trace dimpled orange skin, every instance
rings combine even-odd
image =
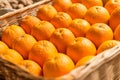
[[[36,62],[37,62],[42,68],[45,61],[54,57],[58,54],[58,52],[56,48],[50,41],[45,40],[41,40],[39,41],[35,44],[33,46],[29,53],[29,58],[27,58]]]
[[[68,73],[72,70],[73,70],[75,66],[74,63],[70,58],[70,57],[62,53],[57,53],[59,54],[55,57],[46,61],[43,66],[43,74],[45,78],[51,78],[55,77],[53,78],[57,77],[62,76]]]
[[[25,32],[20,26],[16,25],[11,25],[9,26],[4,30],[2,34],[2,38],[1,38],[3,42],[7,44],[8,46],[8,47],[12,48],[13,42],[14,44],[14,39],[17,39],[15,38],[25,34]]]
[[[89,30],[91,26],[88,22],[89,21],[85,21],[87,20],[76,18],[78,19],[74,19],[69,26],[68,29],[71,30],[76,37],[84,37],[85,36],[87,31]]]
[[[84,18],[85,15],[87,11],[86,5],[85,7],[83,4],[79,3],[73,3],[68,9],[66,12],[73,18],[71,19],[80,18]]]
[[[105,8],[101,6],[94,6],[90,8],[89,8],[87,12],[86,13],[85,17],[83,18],[86,20],[91,24],[100,23],[108,23],[109,18],[110,20],[110,15],[106,8]]]
[[[99,46],[97,50],[97,54],[98,54],[104,51],[113,47],[117,45],[120,45],[120,41],[114,40],[109,40],[105,41]]]
[[[35,62],[31,60],[25,60],[21,61],[18,65],[19,66],[23,69],[29,72],[33,75],[38,77],[41,76],[42,76],[42,69],[39,64],[38,64]]]
[[[28,59],[29,52],[34,44],[37,42],[35,38],[32,36],[28,34],[24,34],[24,35],[18,37],[14,40],[13,49],[14,49],[20,53],[23,57],[24,59]]]
[[[56,9],[58,12],[62,11],[63,12],[67,10],[72,3],[72,1],[70,0],[52,0],[52,4]]]
[[[53,32],[53,33],[50,38],[50,41],[55,45],[59,52],[64,53],[66,52],[66,49],[68,45],[69,45],[74,41],[75,37],[74,35],[69,29],[65,28],[59,28],[57,29]]]
[[[72,44],[67,47],[67,52],[66,53],[75,63],[79,62],[77,61],[86,56],[91,56],[92,54],[92,56],[96,54],[96,48],[94,44],[88,39],[84,37],[77,37]]]
[[[40,19],[35,16],[29,15],[25,15],[27,16],[23,17],[20,23],[20,25],[24,30],[26,33],[31,34],[31,28],[36,24],[40,22]]]
[[[35,40],[39,40],[37,41],[42,40],[49,40],[49,39],[54,31],[55,31],[55,28],[50,22],[46,21],[40,21],[39,23],[34,26],[31,30],[31,35],[37,39]]]
[[[19,61],[20,63],[23,59],[24,58],[20,55],[21,54],[16,51],[17,50],[11,49],[7,49],[6,52],[2,52],[0,53],[0,57],[15,64],[19,64]]]
[[[37,17],[41,20],[43,20],[50,21],[57,13],[56,9],[51,5],[49,4],[45,4],[47,5],[42,5],[39,9],[37,13]]]
[[[55,28],[67,28],[72,21],[72,19],[70,15],[64,12],[58,12],[51,20],[50,22],[54,25]]]
[[[120,14],[119,16],[120,12],[120,7],[117,7],[111,14],[111,16],[109,20],[109,25],[112,29],[114,31],[116,27],[120,24],[120,19],[119,21],[120,17]]]
[[[101,43],[107,40],[112,40],[113,38],[113,31],[112,30],[107,24],[103,23],[95,23],[97,24],[93,24],[89,30],[88,30],[86,34],[86,38],[87,38],[93,42],[96,46],[97,47],[99,47]]]

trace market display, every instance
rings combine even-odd
[[[120,45],[120,35],[119,37],[120,31],[120,4],[119,6],[120,0],[108,0],[110,1],[102,0],[52,0],[50,4],[44,4],[39,7],[35,15],[26,15],[20,20],[19,24],[15,24],[7,26],[4,30],[1,37],[0,46],[1,47],[0,52],[0,57],[11,62],[15,64],[21,68],[35,76],[39,77],[48,78],[57,78],[65,75],[68,74],[75,69],[84,65],[94,58],[102,52],[106,50],[110,49],[116,46],[116,45]],[[8,8],[14,9],[18,9],[34,3],[34,1],[30,0],[8,0],[8,2],[6,5],[0,4],[0,7],[3,8],[9,6],[11,6]],[[113,5],[117,5],[113,8],[110,8],[109,4]]]

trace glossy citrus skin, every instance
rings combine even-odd
[[[40,19],[34,16],[30,15],[25,15],[27,16],[23,17],[20,23],[20,25],[24,30],[26,33],[31,34],[31,28],[36,24],[40,22]]]
[[[51,5],[49,4],[45,4],[47,5],[42,5],[39,9],[37,13],[37,17],[41,20],[44,20],[49,21],[57,14],[57,10]]]
[[[11,62],[15,64],[17,64],[23,60],[23,57],[20,55],[21,54],[16,51],[12,49],[7,49],[6,52],[2,52],[0,53],[0,57]]]
[[[68,29],[71,30],[76,37],[84,37],[85,36],[87,31],[89,30],[91,26],[90,23],[87,23],[89,22],[84,19],[81,19],[77,18],[79,19],[74,19],[69,26]]]
[[[72,70],[73,70],[75,66],[72,60],[66,55],[62,53],[57,53],[59,54],[55,57],[51,59],[47,60],[43,66],[43,73],[44,77],[48,78],[57,77],[61,76],[68,73]]]
[[[50,38],[50,41],[55,45],[59,52],[64,53],[66,53],[66,49],[68,45],[69,45],[74,41],[75,37],[74,35],[69,29],[65,28],[59,28],[57,29],[53,32],[53,33]]]
[[[72,3],[72,1],[70,0],[52,0],[52,4],[55,8],[57,11],[62,11],[63,12],[67,10]]]
[[[89,8],[87,12],[86,11],[85,20],[87,20],[90,24],[101,23],[108,23],[109,18],[110,20],[110,15],[106,8],[105,8],[101,6],[94,6],[90,8]]]
[[[76,38],[72,44],[67,47],[67,53],[66,53],[70,58],[71,56],[71,58],[75,63],[79,62],[77,61],[84,57],[86,56],[95,55],[96,53],[96,48],[94,44],[88,39],[83,37],[79,37],[77,38]]]
[[[50,22],[54,25],[55,28],[64,28],[68,27],[71,22],[72,22],[72,19],[70,15],[64,12],[58,12],[51,20]]]
[[[87,7],[88,8],[95,6],[103,6],[103,4],[102,0],[81,0],[81,3]]]
[[[17,36],[18,37],[24,34],[25,34],[25,32],[20,26],[16,25],[11,25],[7,27],[3,32],[2,37],[2,41],[6,43],[11,49],[12,47],[13,42],[14,44],[14,38],[15,40]]]
[[[84,18],[85,15],[87,11],[86,5],[85,7],[83,4],[79,3],[73,3],[68,9],[66,12],[73,18],[71,19],[80,18]]]
[[[120,22],[119,18],[120,20],[120,14],[119,16],[120,12],[120,7],[117,8],[113,11],[109,20],[109,25],[112,29],[114,31],[117,26],[118,26]]]
[[[13,49],[14,49],[20,53],[23,57],[24,59],[28,59],[29,52],[34,44],[37,42],[34,37],[28,34],[24,34],[24,35],[18,37],[14,40]]]
[[[45,40],[40,40],[42,41],[39,41],[35,44],[33,46],[29,53],[29,59],[34,61],[38,63],[42,68],[44,63],[46,60],[47,60],[56,56],[58,51],[57,50],[55,46],[49,41]]]
[[[105,8],[109,11],[110,15],[114,10],[115,9],[118,7],[120,7],[120,0],[110,0],[105,4]]]
[[[87,38],[93,42],[96,46],[96,47],[100,47],[98,46],[103,42],[107,40],[112,40],[113,38],[113,32],[111,28],[107,25],[103,23],[95,23],[97,24],[93,24],[86,34],[86,38]]]
[[[86,56],[81,59],[76,63],[76,67],[78,67],[82,66],[92,59],[93,58],[96,56]]]
[[[98,55],[99,53],[111,48],[117,45],[120,45],[120,41],[114,40],[106,40],[108,41],[104,41],[98,48],[97,53]]]
[[[38,64],[35,62],[31,60],[24,60],[22,61],[21,61],[18,65],[23,69],[31,73],[32,75],[37,76],[42,76],[42,69],[39,64]]]
[[[31,30],[31,35],[37,39],[35,40],[39,40],[37,41],[42,40],[49,40],[49,39],[54,31],[55,31],[55,28],[50,22],[46,21],[40,21],[39,23],[34,26]]]

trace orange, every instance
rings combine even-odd
[[[62,12],[67,10],[72,3],[72,1],[70,0],[52,0],[52,4],[56,9],[58,11],[62,11]]]
[[[111,14],[115,8],[120,7],[120,0],[109,0],[105,5],[105,7],[109,12]]]
[[[80,3],[82,1],[80,0],[70,0],[74,3]]]
[[[22,35],[18,37],[14,40],[13,49],[14,49],[20,53],[23,57],[25,59],[27,59],[29,54],[29,52],[34,44],[37,42],[34,37],[28,34],[23,34],[25,35]]]
[[[58,77],[64,75],[68,73],[72,70],[73,70],[75,66],[73,62],[67,55],[61,53],[60,52],[57,56],[51,59],[49,59],[44,63],[43,68],[43,74],[45,78],[51,78]]]
[[[114,32],[114,38],[115,40],[119,40],[120,42],[120,23],[116,28]]]
[[[108,23],[108,21],[110,17],[110,15],[106,8],[105,8],[101,6],[94,6],[90,8],[89,8],[87,12],[86,11],[85,19],[91,24],[98,23],[102,22],[100,23]]]
[[[12,49],[7,49],[6,52],[0,52],[0,57],[11,62],[15,64],[17,64],[23,60],[23,57],[20,55],[21,54],[16,51]]]
[[[104,41],[98,48],[97,53],[98,55],[99,53],[111,48],[117,45],[120,45],[120,41],[114,40],[106,40],[108,41]]]
[[[24,31],[20,26],[16,25],[11,25],[9,26],[3,31],[2,36],[2,41],[5,42],[11,49],[13,42],[14,44],[14,38],[15,40],[17,36],[18,37],[26,33]]]
[[[83,4],[79,3],[74,3],[68,8],[67,13],[73,18],[71,19],[80,18],[84,18],[85,15],[87,11],[86,5],[85,7]]]
[[[92,56],[96,54],[96,48],[94,44],[88,39],[84,37],[77,37],[72,44],[67,47],[67,55],[76,63],[82,58],[86,56]]]
[[[95,6],[103,6],[103,4],[102,0],[81,0],[81,3],[87,7],[88,8]]]
[[[31,32],[31,28],[36,24],[40,22],[39,18],[38,18],[35,16],[29,15],[25,15],[27,16],[23,17],[20,23],[20,26],[24,29],[26,33],[30,34]]]
[[[22,61],[18,64],[22,69],[23,69],[36,76],[41,76],[42,74],[42,68],[39,66],[40,65],[35,62],[31,60],[24,60]]]
[[[33,46],[29,53],[29,59],[34,61],[38,63],[42,68],[44,63],[44,62],[48,59],[55,57],[57,54],[57,50],[55,46],[49,41],[45,40],[41,40],[39,41],[35,44]]]
[[[10,49],[8,47],[4,42],[0,41],[0,53],[6,52],[7,49]]]
[[[55,45],[59,52],[65,53],[66,51],[67,46],[69,45],[74,41],[75,37],[74,35],[69,29],[65,28],[60,28],[56,29],[53,33],[50,38],[50,41]]]
[[[55,28],[50,22],[46,21],[40,21],[39,23],[34,26],[31,30],[31,35],[33,36],[38,40],[48,40],[52,34],[55,30]]]
[[[107,40],[109,40],[113,39],[113,32],[111,28],[107,25],[103,23],[95,23],[97,24],[93,24],[86,34],[86,37],[92,41],[96,46],[96,47],[100,47],[98,46],[103,42]]]
[[[57,13],[56,9],[51,5],[49,4],[45,4],[47,5],[42,5],[37,12],[37,17],[41,20],[45,20],[50,21]]]
[[[86,64],[88,62],[93,58],[96,56],[86,56],[81,59],[76,63],[76,67],[82,66]]]
[[[106,24],[102,23],[95,23],[97,24],[93,24],[86,34],[86,37],[92,41],[96,46],[96,47],[100,47],[98,46],[103,42],[107,40],[109,40],[113,39],[113,32],[111,28]]]
[[[108,1],[111,1],[109,0],[102,0],[103,4],[104,7]]]
[[[69,25],[72,21],[72,19],[70,15],[64,12],[59,12],[51,19],[51,23],[55,26],[55,28],[68,27]]]
[[[109,20],[109,24],[113,31],[114,29],[115,31],[115,29],[120,23],[120,14],[119,16],[120,12],[120,7],[117,7],[112,13],[110,19]]]
[[[85,36],[86,32],[90,29],[91,25],[84,19],[81,19],[77,18],[79,19],[74,19],[69,26],[68,29],[72,31],[75,36],[78,37]]]

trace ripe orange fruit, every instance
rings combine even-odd
[[[1,52],[0,55],[0,57],[11,62],[15,64],[17,64],[23,60],[23,57],[20,55],[21,54],[16,51],[12,49],[6,49],[6,51],[5,52]]]
[[[81,3],[81,0],[70,0],[74,3]]]
[[[36,76],[41,76],[42,74],[42,69],[39,64],[38,64],[35,62],[31,60],[25,60],[21,61],[18,65],[23,69]]]
[[[104,7],[105,5],[108,1],[111,1],[109,0],[102,0],[103,4]]]
[[[38,40],[48,40],[52,34],[55,30],[55,28],[50,22],[46,21],[40,21],[39,23],[34,26],[31,30],[31,35],[37,39]]]
[[[97,53],[98,55],[99,53],[111,48],[117,45],[120,45],[120,41],[114,40],[106,40],[108,41],[104,41],[98,48]]]
[[[88,8],[95,6],[103,6],[103,4],[102,0],[81,0],[81,3],[87,7]]]
[[[24,34],[24,35],[17,37],[14,41],[13,45],[13,49],[14,49],[20,53],[23,57],[25,59],[27,59],[29,54],[29,52],[34,44],[37,42],[34,37],[28,34]]]
[[[120,42],[120,23],[116,28],[114,32],[114,38],[115,40],[119,40]]]
[[[76,67],[83,66],[84,65],[93,58],[96,56],[86,56],[82,58],[76,63]]]
[[[88,22],[92,24],[97,23],[101,23],[99,22],[104,23],[108,23],[108,21],[110,17],[110,15],[106,8],[105,8],[101,6],[94,6],[90,8],[89,8],[87,12],[86,13],[85,18]]]
[[[9,49],[7,45],[2,41],[0,41],[0,53],[6,52],[7,49]]]
[[[80,37],[76,38],[72,44],[67,47],[67,54],[75,63],[79,62],[77,61],[86,56],[91,56],[92,54],[92,56],[96,54],[96,48],[94,44],[88,39],[84,37]]]
[[[100,47],[98,46],[103,42],[107,40],[109,40],[113,39],[113,32],[111,28],[106,24],[102,23],[96,23],[95,25],[94,23],[88,31],[87,30],[86,37],[92,41],[96,46],[96,47]]]
[[[50,21],[57,13],[56,9],[51,5],[49,4],[45,4],[47,5],[42,5],[37,12],[37,17],[41,20],[45,20]]]
[[[112,30],[116,30],[115,29],[120,23],[120,14],[119,16],[120,12],[120,7],[116,7],[118,8],[114,9],[114,11],[113,11],[109,20],[109,24],[112,29]]]
[[[69,25],[72,21],[72,19],[70,15],[64,12],[59,12],[51,19],[51,23],[55,26],[55,28],[68,27]]]
[[[49,78],[58,77],[64,75],[68,73],[72,70],[73,70],[75,66],[73,62],[67,55],[61,53],[60,52],[57,56],[51,59],[49,59],[44,63],[43,68],[43,74],[45,78]]]
[[[65,28],[59,28],[57,29],[53,32],[53,33],[50,38],[50,41],[55,45],[59,52],[64,53],[66,52],[66,49],[68,45],[69,45],[74,41],[75,37],[74,35],[69,29]]]
[[[90,28],[91,27],[89,23],[84,19],[80,19],[78,18],[79,19],[74,19],[69,26],[68,29],[72,31],[75,36],[78,37],[85,36],[86,33]]]
[[[85,7],[83,4],[79,3],[74,3],[68,8],[67,13],[73,18],[71,19],[80,18],[84,18],[85,15],[87,11],[86,5]]]
[[[55,57],[57,54],[57,50],[55,46],[49,41],[45,40],[41,40],[39,41],[35,44],[33,46],[31,50],[30,51],[29,55],[29,59],[34,61],[38,63],[42,68],[44,63],[47,59],[49,59]]]
[[[109,0],[105,5],[105,7],[109,12],[111,14],[115,8],[120,7],[120,0]]]
[[[15,40],[17,36],[18,37],[26,33],[24,31],[20,26],[15,25],[11,25],[7,27],[3,32],[2,37],[2,41],[5,42],[11,49],[13,42],[14,44],[14,38]]]
[[[67,10],[72,3],[72,1],[70,0],[52,0],[52,4],[56,9],[58,11],[62,11],[62,12]]]
[[[27,16],[23,17],[20,23],[20,26],[24,29],[26,33],[30,34],[31,32],[31,28],[36,24],[40,22],[40,19],[35,16],[29,15],[25,15]]]

